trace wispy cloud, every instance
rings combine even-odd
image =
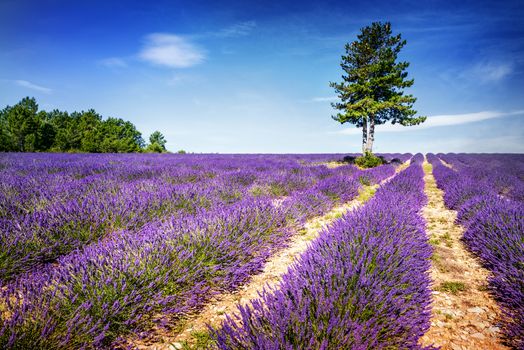
[[[19,86],[34,90],[40,92],[48,94],[52,93],[53,90],[49,88],[39,85],[30,82],[25,80],[13,80],[13,83]]]
[[[173,75],[172,77],[167,80],[167,85],[172,86],[177,86],[181,84],[186,80],[185,77],[177,75]]]
[[[254,21],[244,21],[246,22],[241,22],[228,27],[223,29],[216,33],[216,36],[223,37],[237,37],[249,35],[256,26],[256,22]]]
[[[177,35],[164,33],[154,33],[147,36],[145,45],[138,55],[143,60],[158,65],[174,68],[184,68],[193,66],[202,63],[206,57],[205,51],[191,42],[187,39]]]
[[[316,102],[333,102],[339,99],[335,96],[331,96],[329,97],[313,97],[311,100],[311,101]]]
[[[393,125],[391,124],[379,125],[376,127],[379,132],[406,132],[437,127],[457,125],[472,123],[481,121],[509,116],[524,116],[524,110],[519,110],[517,111],[506,112],[492,111],[485,111],[473,113],[463,114],[445,115],[429,116],[425,122],[419,125],[407,127],[397,124]],[[347,128],[336,133],[339,133],[349,135],[362,133],[361,129],[353,128]]]
[[[438,74],[439,78],[442,79],[445,84],[454,89],[467,89],[470,91],[474,91],[481,85],[485,85],[499,83],[503,83],[506,78],[518,71],[519,64],[521,65],[517,58],[513,58],[510,60],[495,60],[485,59],[461,68],[451,68],[443,71]]]
[[[194,84],[203,83],[205,80],[202,76],[193,74],[182,74],[177,71],[168,78],[166,82],[168,86],[186,86],[189,84]]]
[[[127,64],[124,59],[117,57],[110,57],[108,58],[102,59],[98,61],[98,64],[108,67],[113,68],[123,68],[127,67]]]
[[[479,80],[486,83],[489,82],[495,82],[499,81],[503,79],[512,73],[513,67],[511,63],[503,62],[488,62],[479,63],[474,66],[469,73],[471,77]]]

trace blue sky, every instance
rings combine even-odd
[[[251,152],[290,153],[359,152],[361,142],[360,130],[351,125],[338,123],[331,119],[334,94],[328,83],[340,80],[341,71],[339,64],[345,42],[354,41],[360,29],[374,21],[391,21],[394,33],[401,33],[407,41],[400,58],[411,63],[408,73],[416,82],[408,91],[418,98],[414,108],[429,118],[424,126],[401,129],[385,125],[377,129],[375,152],[524,152],[524,6],[521,0],[507,1],[218,1],[132,1],[0,0],[0,106],[12,105],[25,96],[34,96],[42,109],[81,110],[92,108],[104,116],[120,117],[133,122],[146,138],[156,128],[165,134],[170,150],[184,149],[195,152]]]

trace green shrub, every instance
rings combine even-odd
[[[146,152],[151,153],[161,153],[165,152],[165,149],[159,144],[155,142],[148,145],[146,149]]]
[[[383,164],[383,160],[380,158],[374,155],[370,152],[366,152],[364,155],[355,159],[355,164],[360,167],[363,168],[372,168],[380,165]]]
[[[444,292],[448,292],[452,294],[456,294],[459,292],[467,290],[467,286],[463,283],[462,282],[450,281],[444,281],[446,282],[442,282],[438,288],[438,290]]]
[[[371,184],[371,182],[368,176],[363,175],[359,177],[359,181],[362,185],[366,186],[370,186]]]

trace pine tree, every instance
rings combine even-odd
[[[390,23],[373,22],[370,26],[362,28],[357,40],[345,45],[346,54],[342,57],[341,66],[344,72],[341,83],[330,82],[330,86],[334,88],[340,101],[332,104],[334,109],[341,111],[331,118],[341,123],[351,123],[363,129],[362,154],[372,153],[374,139],[375,125],[383,124],[390,120],[392,124],[399,123],[404,126],[416,125],[425,121],[427,117],[414,117],[417,112],[412,107],[417,98],[410,95],[404,95],[403,89],[413,85],[414,79],[407,80],[406,68],[410,66],[408,62],[397,62],[397,55],[407,42],[401,38],[400,34],[393,36]]]

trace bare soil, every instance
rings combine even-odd
[[[499,308],[487,290],[487,279],[489,275],[489,271],[483,268],[476,257],[471,254],[460,240],[463,234],[463,227],[455,224],[456,212],[446,208],[443,199],[443,192],[437,188],[432,172],[431,165],[426,162],[424,166],[425,174],[425,191],[428,198],[428,204],[423,210],[423,216],[427,223],[427,233],[434,248],[432,260],[431,276],[433,281],[431,327],[421,340],[421,345],[431,345],[440,346],[444,350],[450,349],[454,350],[475,349],[489,350],[494,349],[508,349],[501,344],[500,331],[498,324]]]

